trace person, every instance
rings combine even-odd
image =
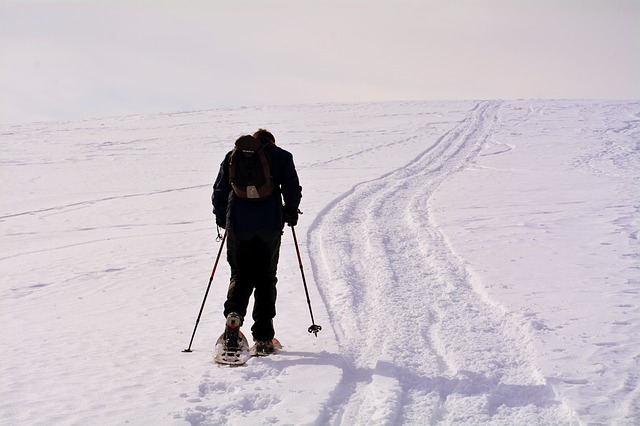
[[[232,151],[227,153],[221,165],[213,187],[212,202],[217,225],[227,231],[227,260],[230,267],[230,281],[223,312],[226,319],[225,334],[235,331],[236,335],[246,316],[250,297],[253,292],[254,298],[252,336],[259,351],[268,352],[273,350],[273,339],[275,335],[273,320],[276,314],[277,280],[277,268],[284,225],[295,226],[297,223],[302,192],[292,154],[278,146],[272,133],[265,129],[260,129],[252,135],[262,146],[268,158],[274,186],[272,194],[266,199],[258,201],[239,198],[233,190],[229,178],[229,162]]]

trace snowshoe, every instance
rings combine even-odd
[[[231,365],[242,365],[250,358],[248,341],[240,329],[242,323],[242,319],[237,313],[230,313],[227,317],[225,330],[216,342],[214,359],[216,363]]]
[[[276,353],[282,349],[282,346],[278,340],[275,338],[269,341],[256,341],[249,351],[251,356],[267,356]]]

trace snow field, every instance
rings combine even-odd
[[[637,181],[640,162],[637,142],[640,107],[636,101],[546,101],[405,102],[267,107],[93,119],[67,123],[34,123],[0,128],[2,200],[1,207],[0,320],[4,328],[0,342],[0,423],[45,425],[106,424],[482,424],[505,425],[636,424],[640,414],[637,344],[640,324]],[[316,323],[324,326],[317,338],[306,332],[311,323],[290,231],[285,229],[279,267],[277,334],[285,349],[280,355],[250,360],[243,368],[223,368],[212,364],[213,344],[223,328],[222,308],[229,270],[222,256],[190,354],[185,354],[218,247],[209,197],[219,163],[236,138],[260,127],[271,129],[281,145],[294,154],[305,194],[297,233]]]

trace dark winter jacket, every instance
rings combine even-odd
[[[237,231],[252,230],[280,230],[284,227],[283,214],[283,208],[289,211],[297,211],[302,195],[302,190],[295,167],[292,154],[274,144],[267,144],[264,149],[271,159],[270,167],[274,185],[273,195],[264,201],[245,200],[238,198],[232,189],[229,180],[229,159],[231,155],[231,151],[225,156],[214,184],[212,197],[213,209],[218,224],[224,224],[225,229]]]

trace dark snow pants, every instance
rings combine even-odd
[[[232,312],[238,313],[243,319],[246,315],[251,293],[254,293],[254,306],[252,315],[254,323],[251,329],[254,340],[271,340],[274,336],[273,319],[277,313],[275,307],[277,292],[276,288],[277,278],[277,267],[281,242],[281,231],[228,231],[227,240],[227,258],[231,271],[230,283],[224,308],[225,317]]]

